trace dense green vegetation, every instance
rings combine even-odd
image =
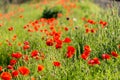
[[[116,8],[105,10],[102,9],[89,0],[84,0],[73,2],[68,0],[68,2],[59,2],[63,0],[57,0],[53,1],[45,2],[45,1],[37,3],[28,2],[24,4],[19,5],[13,5],[15,4],[10,5],[9,12],[0,16],[0,68],[1,80],[11,80],[9,75],[7,79],[3,79],[3,72],[7,72],[11,73],[13,80],[35,80],[50,80],[120,80],[120,56],[119,58],[120,52],[120,17],[118,16],[118,12]],[[23,55],[18,60],[10,55],[17,52]],[[48,15],[49,11],[52,13],[53,8],[55,8],[56,14],[55,12],[55,17],[59,17],[56,19],[50,17],[54,15]],[[25,66],[28,70],[26,70],[25,75],[20,72],[21,66]],[[14,70],[18,70],[19,73],[16,78],[12,73]],[[48,19],[40,18],[44,15],[49,16],[44,18],[50,18]],[[10,62],[13,59],[17,61],[15,64]],[[50,8],[45,14],[46,6]],[[83,56],[84,52],[88,52],[89,55],[85,55]],[[107,54],[110,55],[104,58],[103,54]],[[117,55],[113,55],[112,53],[113,52]],[[97,57],[97,62],[94,61]],[[12,66],[13,70],[9,67]],[[66,38],[70,38],[68,39],[65,41]],[[70,47],[70,50],[67,48]],[[57,8],[54,7],[58,6]]]

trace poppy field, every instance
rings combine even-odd
[[[10,5],[8,13],[2,14],[0,9],[0,80],[120,80],[120,19],[116,5],[112,8],[104,9],[100,8],[98,5],[94,4],[92,0],[42,0],[37,2],[34,0],[29,1],[31,2],[27,2],[20,5],[16,5],[14,4]],[[52,15],[52,10],[55,15]],[[58,13],[57,10],[61,10]],[[53,11],[56,10],[56,12]]]

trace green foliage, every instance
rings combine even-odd
[[[42,18],[57,18],[57,14],[60,13],[64,12],[62,11],[62,7],[60,6],[56,6],[51,8],[46,7],[43,11],[42,16]]]

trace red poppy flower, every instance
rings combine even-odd
[[[2,66],[0,66],[0,73],[2,70]]]
[[[117,57],[118,57],[118,56],[117,52],[113,51],[111,52],[112,56]]]
[[[52,63],[54,64],[53,65],[57,67],[60,67],[61,65],[61,63],[57,61]]]
[[[12,55],[11,55],[13,58],[17,58],[18,59],[22,57],[22,54],[19,52],[15,52],[17,53],[12,53]]]
[[[28,27],[26,25],[22,28],[26,29]]]
[[[99,23],[102,24],[103,24],[103,21],[101,19]]]
[[[30,28],[29,27],[28,32],[34,32],[34,30]]]
[[[8,46],[12,46],[12,43],[8,42]]]
[[[107,24],[107,22],[100,20],[100,22],[99,22],[102,26],[103,29]]]
[[[91,52],[85,49],[85,51],[81,54],[81,58],[85,60],[89,57],[90,53]]]
[[[50,29],[53,30],[54,28],[54,26],[50,26]]]
[[[90,31],[90,29],[88,28],[86,28],[86,33],[89,33]]]
[[[66,30],[64,31],[68,31],[68,28],[67,27],[63,28]]]
[[[16,33],[13,37],[16,38],[17,38],[17,37]]]
[[[56,46],[55,44],[56,49],[62,48],[62,40],[57,39],[56,41],[55,39],[56,44]]]
[[[90,52],[86,51],[85,51],[82,53],[88,56],[90,55]]]
[[[13,70],[15,71],[12,71],[12,75],[13,77],[17,77],[19,73],[17,70]]]
[[[11,60],[10,61],[10,65],[12,65],[12,66],[16,64],[17,62],[17,61],[13,59]]]
[[[60,37],[61,32],[60,34],[60,32],[56,32],[54,29],[51,33],[52,36],[55,37]]]
[[[62,44],[62,40],[60,40],[60,35],[59,35],[55,34],[57,35],[53,35],[53,41],[58,43],[61,44]]]
[[[44,70],[44,66],[42,65],[38,65],[38,72]]]
[[[20,73],[21,74],[25,76],[29,75],[30,71],[27,67],[22,66],[18,68],[18,69]]]
[[[62,45],[62,40],[57,39],[54,41],[58,44]]]
[[[41,22],[45,22],[47,20],[45,18],[41,18],[40,21]]]
[[[102,58],[105,59],[110,59],[110,55],[108,54],[102,54]]]
[[[67,37],[67,38],[64,39],[63,42],[68,43],[72,42],[71,41],[71,39]]]
[[[100,62],[98,58],[94,58],[90,60],[89,59],[88,64],[94,66],[96,64],[100,64]]]
[[[72,58],[73,57],[73,53],[71,52],[67,52],[66,57],[68,58]]]
[[[29,42],[28,41],[24,41],[24,45],[29,45]]]
[[[12,38],[13,41],[15,41],[17,37],[16,33]]]
[[[53,46],[53,40],[52,39],[48,39],[46,42],[47,45],[49,46]]]
[[[92,20],[89,19],[87,22],[91,24],[95,24],[96,22]]]
[[[12,27],[9,27],[8,30],[11,31],[15,28]]]
[[[84,51],[91,52],[91,50],[90,46],[86,45],[84,47]]]
[[[8,69],[13,70],[13,66],[12,65],[8,65],[7,67]]]
[[[1,75],[0,75],[2,80],[12,80],[12,77],[10,73],[8,72],[2,72]]]
[[[38,50],[33,50],[31,53],[31,57],[35,57],[38,56],[39,53]]]
[[[40,56],[35,56],[36,61],[37,60],[40,60]]]
[[[95,63],[93,59],[92,59],[88,61],[88,64],[93,66]]]
[[[67,58],[72,58],[75,52],[75,48],[72,46],[68,46],[67,49],[67,55],[66,53]]]
[[[103,22],[102,25],[103,29],[107,24],[107,22]]]
[[[61,37],[57,36],[54,36],[53,39],[53,41],[58,43],[62,43],[62,41],[58,39]]]
[[[20,47],[22,46],[22,43],[20,42],[19,41],[17,45]]]
[[[107,22],[103,22],[102,25],[105,26],[107,25]]]
[[[67,48],[68,52],[70,52],[74,53],[75,52],[75,48],[72,46],[68,46]]]
[[[31,47],[28,45],[24,45],[23,48],[25,50],[29,49]]]
[[[91,29],[91,33],[95,33],[97,31],[95,29]]]
[[[43,30],[40,30],[40,32],[43,32]]]
[[[82,55],[81,53],[81,58],[85,60],[88,58],[88,55],[87,55],[83,53]]]
[[[55,45],[56,49],[58,49],[62,48],[62,45],[61,44],[57,44]]]
[[[100,62],[99,58],[93,58],[95,64],[100,64]]]

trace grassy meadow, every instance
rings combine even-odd
[[[77,0],[73,1],[67,0],[45,0],[37,2],[33,1],[23,3],[25,4],[17,5],[13,4],[9,5],[9,10],[7,14],[2,14],[0,9],[0,80],[120,80],[120,18],[116,7],[111,8],[106,10],[101,8],[90,0]],[[63,12],[57,14],[57,18],[42,18],[43,13],[47,6],[48,8],[57,7],[57,11],[59,9]]]

